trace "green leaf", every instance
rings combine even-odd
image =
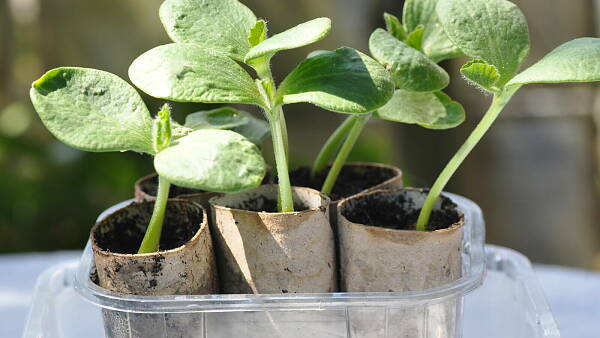
[[[350,48],[343,47],[334,51],[320,54],[304,60],[287,76],[281,84],[278,93],[278,103],[289,103],[308,102],[331,111],[345,113],[368,113],[384,105],[393,95],[394,85],[389,73],[377,62],[366,55]]]
[[[566,43],[558,47],[535,64],[518,75],[509,82],[510,85],[516,84],[539,83],[585,82],[591,82],[600,81],[600,38],[579,38]]]
[[[181,102],[232,103],[242,103],[263,105],[262,100],[254,81],[246,71],[238,64],[227,56],[208,53],[204,47],[194,44],[177,43],[157,47],[143,54],[134,61],[129,70],[129,76],[135,85],[148,94],[154,97]]]
[[[330,53],[332,51],[326,50],[314,50],[308,54],[306,58],[310,58],[324,54]]]
[[[265,56],[271,56],[279,51],[297,48],[311,44],[325,38],[331,29],[331,20],[327,18],[318,18],[304,23],[268,38],[252,48],[245,56],[245,62],[247,63],[252,60]]]
[[[152,136],[154,141],[153,146],[156,153],[166,148],[170,143],[172,139],[172,130],[171,109],[168,104],[164,104],[160,111],[158,113],[153,122]]]
[[[268,122],[262,119],[257,118],[249,114],[247,115],[248,123],[238,127],[234,128],[233,131],[238,133],[242,135],[255,144],[260,147],[262,145],[263,141],[270,133],[270,126]]]
[[[453,128],[461,124],[465,118],[465,113],[463,107],[458,103],[450,99],[447,95],[442,92],[428,93],[422,93],[398,89],[395,93],[392,99],[383,107],[376,111],[375,116],[385,120],[409,124],[416,124],[429,129],[446,129]]]
[[[496,84],[500,76],[497,70],[494,66],[488,64],[481,60],[472,60],[463,66],[460,71],[463,76],[470,81],[488,91],[492,92],[496,90]]]
[[[267,37],[267,26],[265,20],[259,20],[254,27],[250,30],[248,38],[251,47],[254,47],[264,41]],[[271,76],[270,64],[269,64],[271,55],[267,56],[264,56],[251,60],[245,62],[253,68],[254,68],[257,73],[259,77],[265,77],[267,78]]]
[[[223,107],[208,111],[202,111],[190,114],[186,118],[185,125],[182,130],[186,132],[184,136],[195,130],[208,129],[219,129],[223,130],[227,129],[238,133],[257,145],[261,145],[265,137],[270,134],[270,127],[267,121],[256,118],[247,112],[237,110],[231,107]]]
[[[426,57],[424,54],[396,39],[383,29],[377,29],[372,34],[369,43],[371,54],[391,71],[397,88],[413,90],[414,91],[436,91],[445,88],[449,83],[449,77],[445,70]]]
[[[189,134],[194,131],[193,129],[185,127],[173,120],[171,120],[171,125],[172,141],[183,137],[188,135]]]
[[[199,130],[177,140],[169,147],[156,155],[154,162],[157,173],[175,185],[208,191],[232,193],[255,187],[261,184],[265,173],[265,163],[258,148],[254,144],[235,132],[222,130]]]
[[[401,41],[405,41],[407,37],[407,33],[404,27],[396,16],[388,13],[384,13],[384,20],[386,24],[386,30],[393,36],[397,39]]]
[[[96,152],[127,151],[154,153],[152,135],[152,119],[147,108],[136,90],[125,81],[115,75],[99,70],[71,67],[53,69],[33,83],[30,93],[31,100],[42,121],[51,133],[66,144],[79,149]]]
[[[421,51],[436,63],[445,59],[452,58],[462,55],[459,49],[452,44],[439,22],[436,11],[435,11],[438,0],[406,0],[404,5],[403,16],[404,24],[407,31],[415,31],[421,24],[424,28]]]
[[[480,59],[496,67],[500,75],[497,86],[502,87],[516,74],[520,66],[529,53],[529,33],[527,23],[523,14],[517,6],[508,0],[439,0],[437,11],[440,21],[451,41],[468,56],[476,59]]]
[[[223,107],[212,110],[206,111],[201,111],[187,115],[184,126],[195,130],[204,129],[232,129],[249,123],[249,118],[245,115],[248,113],[243,113],[230,107]]]
[[[253,12],[237,0],[167,0],[160,6],[160,18],[170,38],[176,43],[196,43],[213,52],[225,54],[241,62],[251,46],[248,40],[248,33],[254,27],[257,20]]]
[[[251,47],[253,47],[257,45],[265,40],[267,35],[267,29],[266,22],[263,20],[258,20],[249,32],[248,37],[248,41]]]
[[[406,44],[411,47],[419,51],[422,51],[422,47],[424,30],[424,26],[420,25],[415,29],[415,30],[408,34],[406,41]]]

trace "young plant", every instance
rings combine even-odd
[[[282,108],[284,104],[307,102],[332,111],[356,114],[366,114],[384,105],[393,95],[393,81],[383,67],[369,57],[353,49],[344,47],[332,52],[327,52],[301,62],[277,87],[271,72],[270,61],[277,52],[301,47],[323,39],[331,29],[331,21],[326,18],[318,18],[302,24],[268,38],[266,21],[257,19],[253,12],[237,0],[167,0],[160,6],[160,18],[169,36],[175,43],[159,46],[145,53],[134,61],[129,71],[130,78],[135,85],[151,96],[179,102],[232,103],[256,105],[262,107],[271,130],[277,173],[279,180],[279,198],[280,212],[293,212],[292,192],[288,171],[287,129]],[[256,78],[242,67],[240,62],[255,70]]]
[[[312,178],[325,169],[330,159],[338,152],[330,169],[321,189],[324,194],[330,194],[340,172],[365,125],[371,116],[390,121],[411,124],[416,124],[429,129],[448,129],[458,126],[464,121],[465,113],[461,105],[451,99],[441,91],[449,84],[449,76],[436,62],[460,55],[459,51],[452,45],[439,25],[435,11],[436,0],[407,0],[403,12],[404,26],[395,15],[384,14],[387,31],[379,28],[373,32],[369,41],[371,55],[389,71],[394,81],[396,89],[392,98],[386,105],[368,114],[348,117],[329,138],[319,153],[312,166]]]
[[[600,38],[579,38],[561,45],[525,71],[518,73],[519,68],[528,55],[530,46],[528,26],[524,15],[516,5],[506,0],[439,0],[436,9],[441,26],[454,45],[473,59],[461,68],[461,74],[470,82],[493,96],[491,106],[474,130],[440,174],[429,193],[418,218],[417,230],[425,230],[435,203],[447,183],[460,165],[485,134],[514,94],[525,84],[536,83],[590,82],[600,81]]]
[[[83,68],[65,67],[52,70],[33,83],[30,93],[32,102],[41,119],[50,132],[67,145],[83,150],[92,152],[133,151],[154,156],[154,165],[159,177],[159,185],[152,216],[139,249],[139,254],[158,251],[170,185],[174,184],[185,187],[217,192],[236,192],[260,185],[265,173],[265,163],[257,147],[240,135],[231,131],[219,130],[193,130],[176,124],[170,117],[171,113],[168,105],[164,105],[153,120],[137,91],[125,81],[115,75],[102,71]]]

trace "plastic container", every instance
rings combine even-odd
[[[439,309],[454,306],[455,337],[461,337],[464,327],[464,337],[510,337],[515,338],[560,337],[527,259],[511,250],[489,247],[487,251],[487,279],[482,288],[468,296],[463,321],[463,302],[466,294],[478,287],[482,282],[485,269],[484,239],[484,226],[480,210],[474,203],[459,196],[450,195],[467,216],[465,236],[463,278],[442,288],[406,293],[352,293],[253,295],[171,296],[156,297],[124,295],[108,292],[91,282],[89,275],[92,264],[91,252],[87,247],[79,264],[65,264],[50,268],[40,276],[24,336],[28,338],[54,338],[105,337],[101,312],[117,311],[123,314],[124,327],[132,328],[129,315],[147,314],[150,323],[156,326],[156,337],[169,337],[165,318],[175,316],[190,320],[190,324],[198,328],[194,337],[396,337],[398,318],[408,311],[422,313],[413,323],[425,328],[419,337],[439,337]],[[129,332],[123,337],[134,337],[135,332]]]
[[[492,246],[486,246],[487,260],[487,276],[482,286],[465,297],[463,326],[464,326],[463,338],[560,338],[560,334],[529,263],[525,257],[511,250]],[[101,315],[101,308],[84,300],[75,292],[73,284],[78,262],[73,262],[52,266],[40,276],[31,310],[23,337],[30,338],[105,338]],[[337,335],[315,335],[309,338],[324,337],[351,337],[348,329]],[[214,313],[200,313],[199,319],[207,323]],[[199,333],[197,337],[219,337],[208,333],[214,328],[208,326],[206,332]],[[340,329],[345,326],[346,316],[340,316]],[[313,321],[301,323],[303,328],[309,328]],[[318,311],[312,319],[319,320]],[[389,337],[395,337],[393,332],[389,332]]]

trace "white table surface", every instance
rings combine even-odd
[[[554,266],[536,265],[535,269],[564,338],[591,338],[600,337],[600,273]],[[81,254],[79,251],[40,253],[8,255],[0,255],[0,338],[17,338],[21,336],[25,323],[36,279],[39,273],[50,266],[63,261],[78,259]]]

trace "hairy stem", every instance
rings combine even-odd
[[[289,166],[289,145],[287,127],[286,119],[281,106],[278,106],[276,110],[278,110],[279,119],[280,127],[282,132],[282,136],[285,150],[286,160]]]
[[[428,223],[434,206],[441,193],[451,178],[459,167],[489,129],[519,87],[513,87],[497,93],[494,96],[492,103],[490,107],[482,119],[457,152],[448,163],[435,182],[428,194],[422,208],[418,218],[416,230],[425,231]]]
[[[270,124],[277,172],[279,192],[278,204],[279,206],[280,212],[294,212],[293,197],[289,175],[287,157],[285,147],[284,135],[280,119],[283,114],[283,109],[276,109],[273,111],[269,112],[269,120]]]
[[[170,182],[160,176],[158,178],[158,187],[156,199],[154,203],[153,213],[145,234],[142,242],[138,251],[138,254],[157,252],[159,249],[160,240],[164,218],[170,187]]]
[[[321,191],[324,195],[329,195],[332,191],[341,170],[360,135],[370,117],[369,113],[364,115],[358,115],[354,117],[355,121],[331,168],[323,185]]]
[[[334,155],[339,148],[346,137],[354,125],[356,120],[354,115],[349,115],[344,121],[332,134],[328,139],[320,151],[315,160],[312,167],[311,172],[311,178],[314,179],[318,173],[325,169],[329,161]]]
[[[278,201],[278,208],[280,212],[294,212],[293,195],[289,175],[288,160],[289,162],[288,145],[288,136],[286,123],[283,108],[279,105],[274,104],[277,96],[277,89],[274,81],[269,63],[269,59],[265,59],[253,66],[257,72],[261,81],[257,82],[261,94],[268,107],[266,116],[267,115],[270,125],[277,172],[279,192]]]

